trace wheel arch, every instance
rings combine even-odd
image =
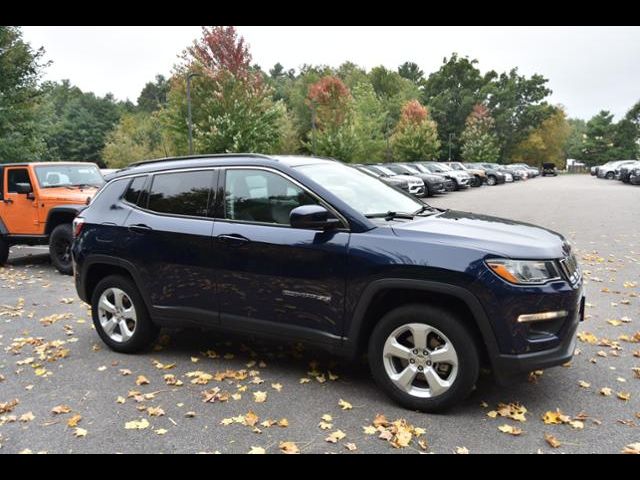
[[[81,281],[79,285],[78,294],[85,302],[90,303],[95,288],[100,281],[108,276],[115,275],[121,275],[130,278],[135,284],[146,305],[147,309],[151,306],[145,290],[141,288],[142,282],[135,266],[129,261],[104,255],[97,255],[84,261],[81,276]]]
[[[465,288],[450,284],[414,279],[384,279],[372,282],[364,290],[355,308],[345,341],[346,345],[346,350],[355,355],[362,352],[376,323],[384,314],[401,305],[408,303],[427,303],[431,305],[442,307],[469,318],[468,326],[480,342],[478,347],[491,365],[499,353],[495,334],[483,307],[475,296]]]
[[[45,233],[46,235],[50,235],[55,228],[61,224],[72,223],[73,220],[87,205],[63,205],[51,208],[48,213],[46,222]]]

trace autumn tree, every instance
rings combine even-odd
[[[311,149],[312,153],[336,158],[347,162],[352,161],[357,152],[359,147],[354,126],[353,96],[347,86],[337,76],[325,76],[318,81],[310,85],[307,96],[307,104],[312,113],[312,120],[314,127],[311,132],[306,146]]]
[[[494,121],[487,107],[482,104],[476,104],[466,120],[465,125],[465,129],[461,136],[462,146],[461,150],[462,158],[468,162],[479,162],[492,163],[496,162],[500,154],[498,142],[494,129]]]
[[[514,148],[512,160],[516,162],[522,162],[539,166],[546,162],[554,163],[557,165],[564,165],[566,160],[566,144],[571,132],[571,127],[566,118],[566,115],[561,108],[555,108],[555,112],[546,119],[523,140]]]
[[[436,123],[430,117],[428,109],[416,100],[412,100],[403,106],[399,122],[396,126],[390,140],[393,150],[394,160],[399,161],[407,161],[430,160],[437,158],[440,148],[440,142],[438,138],[438,132]]]
[[[187,126],[186,84],[185,77],[191,72],[199,75],[192,78],[192,110],[194,151],[203,153],[247,152],[270,152],[277,148],[284,106],[272,100],[272,90],[265,80],[262,72],[252,66],[248,46],[232,26],[203,27],[201,37],[185,50],[182,63],[176,67],[171,83],[167,108],[163,117],[164,123],[171,133],[174,149],[179,152],[187,152]]]

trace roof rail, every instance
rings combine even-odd
[[[171,157],[167,157],[136,162],[132,163],[127,166],[122,168],[121,170],[125,170],[132,167],[157,163],[173,161],[192,160],[214,158],[226,158],[249,157],[264,159],[274,160],[274,158],[263,154],[245,153],[231,153],[227,154],[206,154]]]

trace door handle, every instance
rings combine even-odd
[[[248,238],[238,234],[223,234],[216,237],[219,242],[226,244],[230,246],[240,246],[250,242]]]
[[[127,228],[132,232],[142,234],[151,232],[153,229],[150,227],[146,225],[142,224],[133,224],[135,225],[131,225]]]
[[[13,204],[14,202],[11,198],[8,198],[3,200],[3,202],[6,204]]]

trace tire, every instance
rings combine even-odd
[[[605,175],[605,179],[610,180],[612,180],[614,178],[615,174],[613,172],[609,172]]]
[[[0,237],[0,265],[5,265],[8,259],[9,253],[9,247],[8,243],[4,238]]]
[[[497,178],[493,175],[489,175],[487,178],[487,185],[492,186],[496,185],[497,183]]]
[[[474,176],[472,181],[471,183],[471,187],[480,187],[482,184],[483,183],[481,178],[478,176]]]
[[[446,310],[423,304],[410,304],[393,310],[385,315],[375,327],[369,340],[368,354],[371,372],[375,380],[388,396],[405,408],[427,412],[435,412],[445,410],[460,402],[470,394],[478,378],[480,365],[477,347],[471,335],[458,318]],[[429,359],[439,350],[429,345],[439,338],[452,347],[455,359],[437,364]],[[433,330],[424,337],[428,355],[416,355],[411,331],[425,332],[427,327]],[[402,387],[392,379],[391,375],[401,372],[413,374],[411,382]],[[395,338],[401,347],[402,355],[408,354],[404,359],[390,354],[391,338]],[[442,390],[433,395],[433,389],[426,377],[434,378],[434,374],[444,381],[443,385],[437,382]],[[443,365],[445,378],[436,373],[434,365]]]
[[[152,345],[159,333],[159,328],[152,322],[143,299],[133,281],[123,276],[113,275],[101,280],[94,290],[91,300],[92,317],[95,328],[104,343],[112,350],[123,353],[133,353],[141,351]],[[126,328],[121,326],[124,320]]]
[[[49,243],[49,249],[51,261],[54,266],[61,274],[68,275],[72,275],[73,271],[73,266],[71,254],[71,247],[73,240],[72,228],[71,224],[61,224],[54,228],[50,236]]]

